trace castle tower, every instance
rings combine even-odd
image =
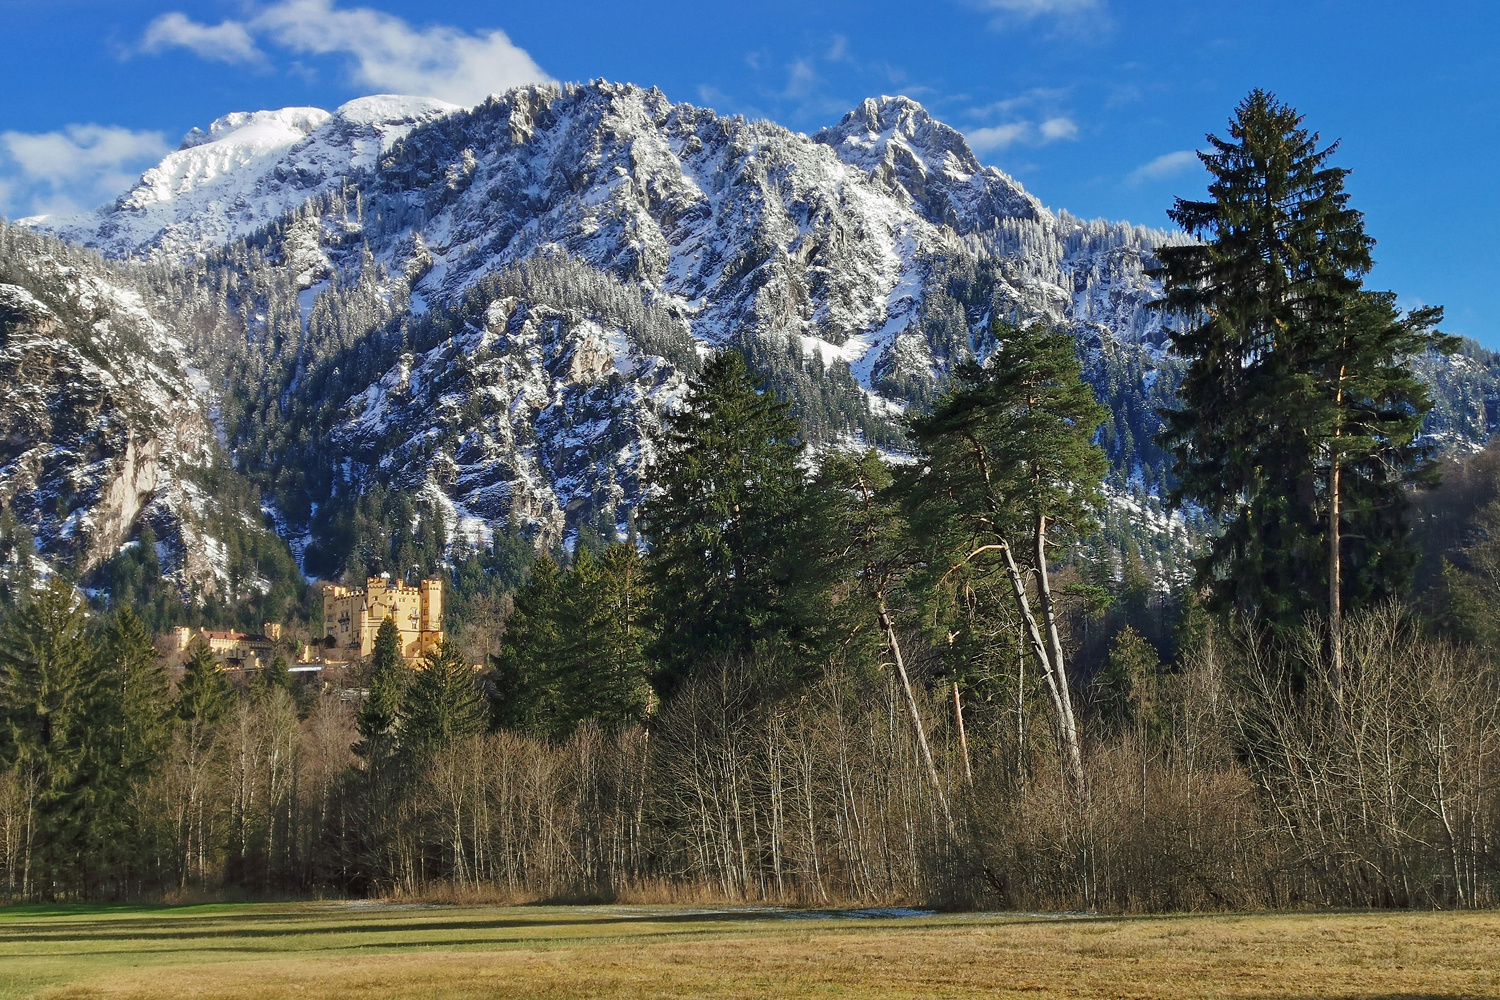
[[[420,584],[421,602],[421,619],[420,630],[424,632],[436,632],[441,630],[442,606],[442,579],[423,579]]]
[[[442,616],[442,579],[424,579],[419,583],[420,597],[420,635],[419,644],[424,654],[439,644],[443,637],[441,628]]]

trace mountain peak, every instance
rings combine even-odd
[[[413,125],[465,109],[460,106],[434,98],[418,97],[389,94],[377,94],[354,99],[339,106],[333,116],[356,125],[381,126]]]
[[[277,148],[306,136],[330,117],[329,112],[313,107],[290,107],[281,109],[250,112],[233,112],[216,118],[206,130],[195,127],[185,135],[179,148],[180,152],[213,143],[233,140],[236,144],[270,148]]]
[[[113,204],[79,216],[22,220],[66,239],[91,245],[111,255],[199,252],[209,245],[223,245],[300,206],[309,197],[339,184],[352,172],[373,168],[380,155],[416,127],[463,109],[437,99],[391,95],[373,95],[349,101],[332,113],[312,106],[250,112],[232,112],[186,134],[179,149],[148,170]]]
[[[813,141],[832,147],[841,160],[860,169],[894,193],[905,196],[931,222],[969,233],[1005,217],[1043,218],[1049,214],[1021,185],[994,167],[982,166],[961,132],[933,118],[920,103],[902,95],[866,99],[834,126],[817,132]]]

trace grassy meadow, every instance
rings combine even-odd
[[[709,910],[684,907],[487,907],[306,903],[138,907],[19,907],[0,911],[0,998],[314,998],[835,997],[1300,997],[1500,997],[1500,913],[1326,913],[1104,918],[1083,916],[803,913],[759,909]]]

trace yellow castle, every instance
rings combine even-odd
[[[328,584],[323,585],[324,627],[322,658],[330,661],[349,660],[371,655],[379,628],[387,616],[393,619],[399,631],[403,656],[409,660],[422,658],[442,641],[442,583],[440,579],[424,579],[415,587],[392,583],[382,577],[369,577],[365,589],[354,589]]]

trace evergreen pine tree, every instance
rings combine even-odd
[[[495,726],[505,729],[533,728],[542,705],[553,705],[560,696],[551,677],[561,644],[558,628],[562,595],[562,574],[553,560],[544,554],[533,562],[528,580],[514,593],[511,614],[507,617],[498,655],[491,655],[491,670],[487,681],[490,691]]]
[[[1163,308],[1184,317],[1187,326],[1171,334],[1174,348],[1189,362],[1180,391],[1181,407],[1162,411],[1167,425],[1160,442],[1172,453],[1178,479],[1172,501],[1195,503],[1226,524],[1198,568],[1212,607],[1254,614],[1273,624],[1293,626],[1318,607],[1342,608],[1341,592],[1364,601],[1398,590],[1407,561],[1404,487],[1431,474],[1412,438],[1431,402],[1406,367],[1406,354],[1451,343],[1431,332],[1440,311],[1424,309],[1400,318],[1390,297],[1363,292],[1372,244],[1343,186],[1348,171],[1328,164],[1337,144],[1320,149],[1299,114],[1258,89],[1238,105],[1227,139],[1208,136],[1212,149],[1199,155],[1212,176],[1208,201],[1177,200],[1170,217],[1202,242],[1160,249]],[[1343,545],[1329,543],[1343,525],[1352,537],[1344,585],[1329,589],[1329,574],[1338,575]]]
[[[1120,727],[1137,727],[1142,734],[1150,734],[1160,727],[1160,720],[1157,688],[1161,666],[1157,651],[1147,639],[1131,626],[1126,625],[1114,637],[1104,666],[1095,677],[1095,699],[1100,715],[1106,720]]]
[[[488,713],[471,668],[456,645],[446,639],[427,658],[424,666],[417,671],[402,700],[400,719],[401,749],[408,760],[415,763],[463,738],[478,734],[486,729]]]
[[[46,899],[81,887],[80,863],[87,853],[89,809],[94,797],[89,783],[92,743],[102,735],[94,730],[90,710],[96,704],[93,648],[86,615],[73,589],[55,577],[42,592],[9,615],[0,630],[0,763],[15,767],[36,790],[34,821],[31,830],[30,891],[39,891]]]
[[[221,668],[208,646],[202,639],[198,639],[190,646],[182,680],[179,685],[176,706],[178,718],[192,730],[206,729],[215,725],[223,719],[233,701],[233,692],[224,676]]]
[[[642,560],[637,550],[621,545],[612,545],[597,557],[586,551],[580,553],[567,577],[561,627],[560,663],[566,675],[560,685],[567,701],[566,729],[589,717],[608,729],[643,719],[649,702],[647,632],[641,620],[647,604],[644,593]]]
[[[935,549],[933,565],[942,576],[960,570],[1001,572],[1008,581],[1027,643],[1044,677],[1074,787],[1082,788],[1083,772],[1081,745],[1050,580],[1048,549],[1092,527],[1107,463],[1093,437],[1106,412],[1083,381],[1071,336],[1038,324],[1019,329],[996,320],[990,329],[997,346],[983,366],[969,361],[957,367],[951,388],[938,400],[930,415],[911,419],[909,428],[920,454],[907,490],[914,533],[931,541]],[[1035,610],[1027,578],[1034,582]]]
[[[824,507],[799,465],[805,447],[801,430],[780,402],[759,390],[739,353],[725,349],[709,361],[691,384],[687,403],[669,418],[666,452],[656,478],[661,490],[642,503],[640,528],[652,547],[647,560],[656,637],[652,650],[658,665],[655,684],[667,696],[713,656],[750,654],[759,644],[776,644],[794,673],[811,673],[827,621],[828,563],[818,555],[824,548]],[[772,678],[774,684],[796,683],[797,677]]]
[[[397,726],[403,692],[406,685],[407,669],[400,648],[400,634],[393,618],[387,617],[378,628],[371,659],[368,686],[369,693],[360,708],[356,721],[361,740],[354,746],[357,754],[368,761],[383,759],[394,751],[397,739]]]
[[[566,572],[544,557],[534,566],[532,578],[518,592],[489,680],[494,702],[496,723],[504,728],[526,729],[562,739],[581,721],[591,718],[607,729],[644,718],[649,702],[649,663],[645,652],[649,635],[642,621],[648,605],[644,590],[642,558],[636,549],[613,544],[596,556],[590,549],[580,549]]]
[[[136,792],[159,773],[170,738],[170,687],[166,673],[157,657],[149,631],[131,609],[123,608],[116,613],[96,645],[95,669],[98,681],[91,716],[98,738],[92,742],[88,781],[93,789],[88,850],[96,859],[97,880],[113,882],[110,893],[120,894],[145,877],[154,864],[152,844],[146,839],[150,818],[136,814]]]
[[[270,663],[263,668],[257,680],[262,691],[267,692],[278,689],[285,691],[289,694],[293,694],[293,684],[289,666],[284,655],[278,652],[272,658]]]
[[[143,780],[150,775],[170,739],[168,712],[171,704],[169,679],[156,654],[151,635],[139,617],[129,607],[116,612],[99,650],[108,666],[100,670],[101,676],[109,680],[109,698],[117,701],[120,726],[118,760],[120,768],[131,781]]]

